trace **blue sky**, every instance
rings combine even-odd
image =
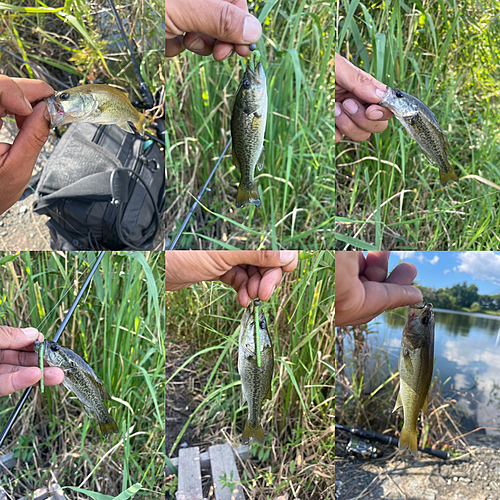
[[[469,285],[473,282],[479,289],[479,293],[492,295],[500,292],[500,252],[454,252],[450,251],[444,252],[403,252],[395,251],[390,254],[389,265],[389,270],[393,269],[399,262],[403,261],[414,264],[418,272],[416,280],[417,284],[428,287],[439,288],[449,287],[457,283],[465,282]]]

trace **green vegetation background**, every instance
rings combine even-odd
[[[164,370],[165,362],[164,339],[164,286],[165,280],[164,253],[112,253],[108,251],[58,343],[73,350],[89,363],[113,399],[106,404],[120,431],[104,440],[101,435],[95,417],[87,418],[84,408],[74,395],[62,386],[46,388],[43,395],[36,387],[2,447],[2,453],[13,451],[17,459],[17,466],[10,472],[0,474],[0,484],[12,498],[21,498],[55,478],[62,487],[81,487],[85,494],[65,489],[66,497],[76,500],[88,499],[93,491],[105,495],[98,500],[108,500],[139,483],[143,486],[134,498],[163,498],[164,474]],[[35,326],[48,338],[52,338],[82,285],[96,257],[94,253],[21,252],[0,255],[0,324],[19,327]],[[0,399],[0,425],[2,430],[20,397],[20,392]]]
[[[34,63],[69,86],[76,86],[86,80],[96,80],[121,87],[128,93],[132,101],[140,99],[139,84],[110,8],[107,2],[86,2],[82,0],[49,0],[45,3],[34,0],[11,0],[7,3],[0,2],[0,45],[24,60],[24,64],[0,49],[0,72],[8,76],[23,77],[43,79],[57,90],[62,90],[57,83],[45,77],[28,63]],[[164,26],[158,23],[158,19],[164,19],[164,3],[160,0],[146,0],[139,2],[127,2],[123,0],[114,0],[140,68],[141,75],[153,93],[164,86]],[[162,111],[155,109],[146,113],[149,118]]]
[[[264,447],[251,443],[251,453],[256,460],[243,463],[242,484],[250,499],[265,500],[286,494],[293,498],[298,490],[307,500],[334,499],[333,466],[334,442],[334,337],[333,326],[334,266],[334,252],[319,252],[314,254],[302,253],[297,270],[285,275],[281,284],[268,302],[262,303],[274,348],[275,364],[271,400],[264,403],[262,420],[266,437]],[[239,327],[243,313],[233,289],[218,282],[206,282],[175,292],[167,292],[167,401],[175,401],[174,394],[185,393],[190,403],[182,413],[191,416],[178,435],[170,436],[171,444],[167,444],[167,457],[176,456],[179,443],[184,441],[188,424],[192,422],[195,437],[186,438],[201,443],[201,452],[210,444],[227,442],[241,446],[241,435],[247,414],[247,405],[240,409],[241,384],[237,366]],[[171,477],[166,489],[173,495],[175,491],[175,480]],[[170,421],[178,420],[179,414],[175,412]]]
[[[499,62],[500,38],[499,3],[468,0],[460,3],[435,0],[428,2],[391,0],[387,2],[350,0],[341,0],[339,6],[336,29],[336,51],[362,69],[389,86],[396,86],[422,100],[436,116],[448,138],[451,148],[449,159],[460,178],[470,175],[476,175],[496,184],[496,188],[481,182],[476,178],[465,179],[441,190],[437,168],[426,160],[417,144],[409,137],[395,118],[391,120],[388,128],[383,134],[374,134],[369,141],[358,144],[346,139],[336,147],[336,248],[341,249],[361,249],[484,250],[498,248],[500,155],[499,135],[500,115],[498,96],[500,88]]]
[[[329,2],[270,0],[253,2],[249,7],[263,25],[263,35],[257,46],[267,75],[268,111],[265,139],[266,158],[263,170],[255,172],[263,206],[259,211],[252,204],[236,210],[235,201],[240,175],[234,167],[229,149],[176,248],[181,249],[273,249],[292,248],[313,249],[330,248],[332,239],[333,213],[333,39],[333,4]],[[246,61],[236,55],[221,63],[185,50],[180,56],[167,59],[166,101],[167,145],[167,232],[171,238],[176,234],[230,137],[230,120],[234,98],[244,71]]]

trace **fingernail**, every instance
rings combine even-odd
[[[245,18],[243,29],[242,37],[245,42],[252,43],[256,43],[260,38],[262,31],[261,25],[258,20],[254,17],[250,15]]]
[[[50,112],[49,114],[48,108],[49,107],[45,106],[43,114],[44,118],[50,123],[51,121]]]
[[[378,110],[375,110],[369,114],[368,119],[373,120],[378,120],[383,117],[383,115],[382,111]]]
[[[200,37],[198,37],[198,38],[194,40],[192,44],[188,47],[189,50],[194,51],[200,51],[204,50],[205,46],[205,44],[202,38]]]
[[[376,88],[375,92],[378,97],[383,97],[385,94],[385,92],[377,88]]]
[[[32,327],[27,327],[29,328],[23,328],[21,329],[25,335],[29,338],[38,338],[38,337],[40,333],[37,329]]]
[[[296,251],[280,251],[280,264],[284,265],[289,263],[293,261],[296,255]]]
[[[350,99],[347,100],[343,102],[343,107],[346,112],[350,115],[355,115],[358,111],[359,108],[356,102]]]
[[[228,55],[221,60],[221,62],[227,59],[233,55],[234,54],[234,50],[231,50]]]
[[[30,103],[25,96],[24,99],[26,105],[30,111],[33,111],[33,109]]]
[[[341,105],[339,103],[335,103],[335,117],[336,117],[340,116],[342,112]]]

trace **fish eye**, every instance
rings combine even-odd
[[[50,348],[53,352],[57,352],[59,350],[59,346],[56,344],[52,344],[51,343]]]
[[[396,91],[396,97],[401,98],[405,97],[404,96],[404,95],[399,89],[397,90]]]
[[[422,323],[423,325],[427,325],[429,323],[429,319],[431,319],[427,316],[426,316],[422,318]]]
[[[64,92],[60,94],[59,95],[59,99],[63,101],[67,100],[68,98],[69,100],[70,94],[68,92]]]
[[[245,89],[249,89],[251,85],[250,81],[247,79],[243,81],[243,88]]]
[[[266,327],[266,323],[263,321],[260,322],[260,327],[261,329],[265,329]]]

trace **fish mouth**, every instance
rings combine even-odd
[[[63,123],[65,116],[65,112],[61,104],[57,100],[54,93],[54,95],[44,99],[50,116],[51,124],[51,128],[55,128]]]
[[[388,103],[392,93],[392,88],[391,88],[387,86],[386,89],[386,90],[379,103],[377,103],[381,106],[387,106]]]
[[[432,303],[427,302],[427,301],[424,296],[422,302],[408,306],[412,309],[417,309],[421,310],[428,309],[432,310],[434,308],[433,307]]]

